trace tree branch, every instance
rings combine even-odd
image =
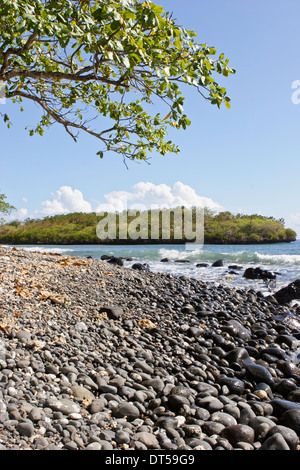
[[[10,48],[3,54],[3,64],[0,71],[0,76],[6,73],[6,72],[8,68],[9,57],[12,55],[17,55],[22,57],[23,54],[28,51],[32,44],[34,42],[38,35],[38,33],[32,33],[23,47],[18,49]]]
[[[38,80],[63,80],[84,82],[93,81],[99,81],[111,85],[117,86],[121,86],[125,88],[129,88],[129,85],[122,83],[126,76],[126,73],[118,80],[111,80],[104,77],[99,77],[94,73],[86,75],[81,75],[82,71],[76,73],[58,72],[37,71],[23,70],[13,70],[6,73],[0,73],[0,80],[6,81],[16,77],[24,77],[30,79],[30,78]],[[93,69],[94,65],[90,68]]]

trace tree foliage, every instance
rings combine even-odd
[[[206,99],[219,107],[223,103],[230,108],[230,100],[224,88],[215,81],[218,74],[226,77],[234,72],[222,54],[218,56],[214,47],[197,43],[195,33],[177,25],[171,14],[163,11],[162,7],[149,1],[128,0],[0,0],[0,80],[5,84],[6,96],[22,106],[22,102],[27,100],[35,103],[41,108],[41,117],[35,128],[28,128],[30,134],[43,134],[45,129],[57,122],[76,140],[80,131],[84,131],[100,140],[102,146],[98,153],[101,158],[106,150],[121,154],[124,158],[146,160],[149,152],[154,150],[163,155],[169,152],[179,152],[178,147],[166,138],[169,127],[184,129],[191,123],[184,111],[184,98],[181,88],[186,84],[192,86]],[[10,126],[11,122],[8,114],[3,114],[4,121]]]
[[[15,211],[15,207],[6,202],[6,198],[5,194],[0,194],[0,214],[7,215],[9,215],[14,209]],[[0,224],[3,223],[4,223],[4,218],[1,218],[0,216]]]
[[[97,225],[102,217],[95,213],[72,213],[63,215],[49,216],[43,219],[29,219],[23,223],[14,221],[0,227],[0,243],[25,244],[98,244],[102,242],[97,236]],[[285,229],[282,219],[277,220],[272,217],[268,217],[257,215],[234,215],[228,212],[215,214],[209,210],[204,211],[204,240],[206,244],[250,244],[284,242],[290,242],[296,240],[296,233],[289,228]],[[126,218],[117,217],[118,232],[125,230],[120,224],[128,221],[128,227],[133,223],[135,218],[140,216],[139,212],[133,216],[129,211]],[[129,235],[125,243],[139,243],[142,239],[152,243],[156,241],[151,239],[150,224],[145,238],[142,236],[140,241],[131,239]],[[158,243],[168,243],[174,241],[172,229],[176,229],[171,223],[171,240],[164,240],[162,236],[162,227],[160,218],[159,235]],[[144,212],[149,221],[152,214]],[[113,245],[116,240],[112,240]]]

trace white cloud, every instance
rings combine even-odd
[[[149,182],[140,182],[134,185],[131,191],[114,191],[104,195],[106,202],[98,206],[96,212],[107,211],[121,211],[128,208],[143,208],[147,209],[156,208],[174,208],[180,206],[190,207],[194,206],[199,207],[206,207],[217,212],[224,209],[220,205],[209,198],[198,195],[193,188],[178,181],[171,187],[165,184],[156,185]]]
[[[14,221],[24,221],[28,216],[28,210],[25,208],[21,208],[14,211],[12,211],[10,215],[4,217],[4,220],[8,223]]]
[[[74,212],[91,212],[92,208],[90,203],[84,200],[82,192],[77,189],[73,189],[69,186],[63,186],[58,190],[57,190],[52,199],[42,202],[42,209],[35,211],[35,216],[48,216],[58,214],[64,214]]]
[[[300,213],[298,212],[299,213],[289,214],[285,219],[285,227],[293,229],[297,234],[297,238],[300,238]]]

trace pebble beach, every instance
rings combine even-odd
[[[0,247],[0,450],[162,450],[173,451],[222,450],[300,450],[300,313],[299,306],[279,305],[273,296],[265,297],[256,291],[219,285],[214,287],[198,279],[133,269],[112,264],[106,261],[57,254],[24,251],[16,248]]]

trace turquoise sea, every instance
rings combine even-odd
[[[164,272],[179,276],[183,275],[212,283],[221,283],[243,288],[259,290],[266,294],[275,291],[293,281],[300,278],[300,240],[289,243],[268,244],[260,245],[206,245],[202,246],[184,245],[128,245],[124,246],[116,245],[57,245],[17,246],[31,251],[54,252],[66,255],[84,257],[91,256],[95,259],[99,259],[105,254],[134,259],[130,261],[124,261],[124,266],[130,268],[136,262],[148,263],[152,272]],[[277,273],[276,285],[271,286],[260,280],[248,280],[243,277],[244,270],[248,267],[259,267]],[[221,267],[211,267],[212,263],[221,258],[225,264]],[[197,263],[208,263],[209,267],[196,267]],[[230,265],[238,265],[242,269],[230,269]],[[169,258],[169,262],[160,262],[165,258]]]

